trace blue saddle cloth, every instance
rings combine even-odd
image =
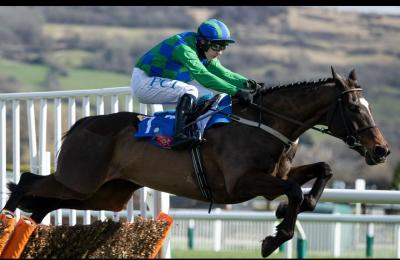
[[[165,149],[170,149],[175,131],[175,110],[167,110],[154,113],[153,116],[147,116],[143,117],[141,122],[138,125],[138,129],[134,136],[136,139],[148,138],[152,144]],[[232,115],[232,104],[230,96],[226,94],[220,94],[219,98],[212,105],[209,110],[204,113],[198,118],[196,123],[198,134],[201,138],[204,134],[204,131],[215,124],[222,123],[228,123],[232,121],[227,115]],[[216,112],[221,111],[223,112]]]

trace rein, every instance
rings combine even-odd
[[[349,89],[342,92],[338,97],[333,110],[332,113],[329,113],[330,117],[328,121],[329,123],[327,128],[320,128],[313,126],[310,127],[304,123],[300,121],[286,116],[266,108],[251,101],[250,105],[260,111],[271,114],[282,119],[287,121],[304,127],[313,129],[322,133],[330,135],[334,137],[342,140],[351,148],[358,146],[362,146],[359,139],[359,133],[371,128],[375,128],[377,125],[370,125],[359,129],[355,129],[352,134],[350,128],[348,125],[344,115],[343,101],[342,96],[347,93],[355,91],[362,91],[362,88],[356,88],[352,89]],[[333,116],[338,108],[339,107],[341,116],[346,133],[346,137],[342,137],[334,135],[332,131],[330,130],[332,122]],[[262,122],[260,120],[259,124]]]
[[[229,115],[221,111],[225,108],[215,110],[210,114],[204,115],[189,123],[184,127],[187,127],[195,123],[201,119],[206,116],[210,116],[216,113],[220,113],[224,114],[231,119],[240,123],[259,128],[271,134],[280,140],[286,145],[290,146],[298,142],[298,140],[292,141],[282,134],[274,129],[268,126],[261,123],[261,112],[269,113],[270,114],[289,122],[302,126],[306,128],[315,130],[342,140],[351,148],[362,147],[359,138],[359,134],[364,131],[371,128],[376,128],[376,124],[369,125],[365,127],[351,131],[345,118],[344,113],[344,108],[342,96],[345,94],[355,91],[362,91],[362,88],[354,88],[346,90],[339,94],[333,110],[332,112],[328,112],[329,119],[328,121],[329,123],[327,128],[319,128],[314,126],[310,126],[300,121],[271,110],[265,107],[251,101],[249,105],[259,111],[258,122],[255,122],[238,116],[233,114]],[[346,137],[337,136],[330,130],[333,118],[333,116],[336,112],[339,106],[341,116],[346,133]]]
[[[261,115],[260,115],[258,123],[238,116],[233,114],[228,114],[223,111],[225,108],[231,106],[229,105],[226,106],[219,109],[209,109],[214,112],[212,112],[201,116],[189,123],[184,126],[184,128],[188,127],[194,124],[204,118],[207,117],[211,116],[217,113],[220,113],[233,120],[240,123],[259,128],[273,135],[279,139],[285,144],[289,146],[290,146],[298,142],[298,140],[292,141],[279,132],[272,128],[268,126],[261,123]]]

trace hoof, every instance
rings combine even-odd
[[[275,243],[275,237],[271,236],[269,236],[265,238],[262,243],[262,249],[261,251],[262,257],[266,257],[273,253],[273,252],[280,246]]]
[[[278,206],[275,212],[276,218],[280,219],[284,218],[285,215],[287,211],[287,204],[282,202],[281,202]]]

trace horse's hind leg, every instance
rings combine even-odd
[[[47,175],[43,176],[27,172],[24,172],[21,176],[20,180],[17,184],[10,182],[7,185],[11,193],[10,197],[6,204],[4,208],[13,211],[18,207],[19,200],[24,196],[33,196],[50,198],[71,199],[84,199],[91,194],[85,194],[79,193],[70,189],[63,185],[54,178],[54,174]]]
[[[50,198],[69,199],[84,199],[91,195],[90,193],[83,193],[77,192],[65,186],[59,182],[55,179],[54,174],[44,176],[42,178],[34,182],[28,187],[24,188],[26,196],[31,195],[29,196],[34,196]]]
[[[253,172],[245,175],[237,181],[237,184],[234,190],[235,194],[240,194],[240,196],[249,197],[264,196],[265,198],[272,199],[284,194],[288,197],[288,206],[284,218],[280,224],[276,227],[277,231],[275,236],[269,236],[264,239],[262,243],[262,256],[265,257],[269,255],[277,249],[282,244],[293,237],[295,225],[297,218],[298,211],[303,200],[303,194],[300,186],[295,182],[288,180],[283,180],[264,173],[255,173]]]
[[[292,168],[288,175],[288,179],[297,183],[301,186],[310,180],[316,177],[316,179],[311,189],[308,193],[304,195],[304,199],[298,212],[310,211],[314,210],[318,201],[319,200],[326,185],[332,176],[332,171],[329,165],[323,162],[313,164],[307,165]],[[276,218],[282,218],[285,216],[287,209],[287,203],[281,202],[278,207],[276,211]]]
[[[119,179],[109,181],[104,184],[92,195],[86,199],[82,200],[66,200],[61,203],[62,207],[65,208],[77,209],[86,210],[98,210],[119,211],[123,209],[136,190],[143,187],[139,185],[132,182],[120,179]]]
[[[37,223],[40,223],[47,214],[54,210],[61,208],[83,210],[102,210],[119,211],[123,209],[123,208],[131,197],[134,191],[142,187],[134,183],[122,180],[114,180],[108,182],[99,188],[94,194],[83,200],[69,199],[66,200],[54,198],[49,198],[33,196],[24,196],[20,201],[19,206],[27,211],[32,212],[31,218]]]
[[[63,200],[55,198],[49,198],[33,196],[24,196],[21,200],[19,206],[21,208],[26,210],[24,211],[30,212],[32,213],[30,217],[33,220],[37,223],[41,223],[45,216],[52,211],[60,208],[61,203]]]
[[[20,181],[16,184],[11,182],[8,183],[8,187],[11,192],[10,196],[3,209],[13,212],[18,208],[19,208],[27,212],[33,212],[33,219],[39,224],[48,212],[58,208],[59,196],[64,196],[78,198],[85,198],[83,195],[70,190],[55,180],[53,175],[48,175],[44,176],[26,172],[21,175]]]

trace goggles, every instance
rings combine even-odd
[[[212,50],[215,51],[222,51],[226,49],[227,44],[223,44],[212,42],[213,43],[209,43],[211,44],[209,45]]]

